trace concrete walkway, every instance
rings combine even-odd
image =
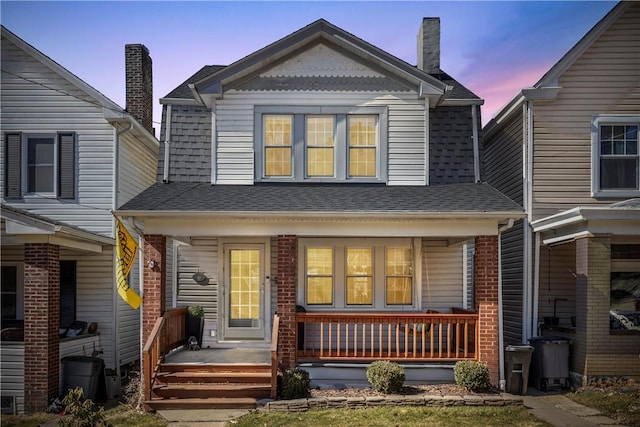
[[[523,404],[529,411],[533,415],[547,422],[555,427],[596,427],[600,426],[615,427],[625,427],[614,420],[603,415],[596,409],[581,405],[560,394],[536,393],[535,390],[530,390],[529,395],[523,397]]]

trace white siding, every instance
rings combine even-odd
[[[218,304],[218,240],[214,238],[197,238],[192,239],[191,245],[182,245],[178,247],[177,274],[178,285],[177,306],[187,306],[193,304],[201,305],[205,312],[205,330],[203,340],[203,347],[212,346],[218,339],[210,337],[209,329],[216,329],[218,314],[217,308]],[[203,272],[209,279],[209,286],[202,286],[197,284],[191,276],[198,271]]]
[[[166,259],[165,266],[166,264],[165,289],[165,307],[168,309],[173,308],[173,301],[174,285],[177,279],[176,274],[177,270],[175,264],[176,260],[174,256],[176,249],[177,242],[172,239],[167,237],[166,248]]]
[[[55,199],[36,197],[28,197],[15,206],[105,235],[113,236],[113,219],[110,213],[113,201],[113,181],[114,129],[102,116],[102,108],[97,106],[87,95],[5,39],[2,39],[2,69],[0,99],[2,107],[2,132],[38,133],[75,132],[76,138],[78,163],[77,168],[77,203],[61,202]],[[4,172],[0,176],[0,192],[4,195]],[[0,154],[4,157],[4,137],[1,138]],[[1,158],[0,167],[4,170],[4,158]]]
[[[422,255],[422,310],[431,309],[443,312],[450,312],[452,307],[463,307],[463,250],[462,245],[443,247],[432,247],[427,240],[423,240]]]
[[[14,397],[15,410],[19,413],[24,413],[24,342],[0,342],[0,359],[2,362],[0,365],[0,395],[2,398],[7,397]]]
[[[130,200],[155,182],[157,169],[158,149],[151,150],[137,140],[126,133],[120,137],[118,172],[118,184],[117,206],[121,206]]]
[[[599,200],[591,198],[591,116],[602,114],[640,114],[640,86],[637,79],[640,74],[640,4],[634,2],[622,17],[616,22],[576,60],[559,79],[560,92],[554,102],[537,102],[534,107],[535,134],[533,208],[534,219],[553,214],[580,205],[612,203],[611,199],[604,198]]]
[[[365,93],[353,92],[331,93],[307,92],[243,92],[230,90],[226,93],[224,98],[216,105],[217,153],[217,184],[252,184],[254,180],[254,105],[309,106],[388,106],[388,184],[393,185],[424,185],[426,181],[425,174],[426,155],[425,138],[424,102],[411,93]]]
[[[115,288],[115,281],[112,285],[113,291],[113,298],[115,298],[117,309],[117,331],[118,329],[117,344],[118,351],[117,356],[117,366],[121,366],[140,359],[141,333],[140,319],[142,308],[134,309],[120,297]],[[128,282],[131,288],[141,295],[140,288],[140,258],[138,255],[130,273]],[[132,236],[137,240],[137,235],[132,232]]]

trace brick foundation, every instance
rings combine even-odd
[[[59,327],[60,293],[59,246],[45,243],[39,244],[24,244],[24,351],[25,355],[24,366],[24,386],[25,412],[30,413],[46,410],[50,398],[58,395],[60,370],[59,353]]]
[[[278,356],[283,369],[291,368],[295,367],[296,359],[296,326],[295,321],[296,309],[297,257],[297,236],[283,235],[278,236],[277,251],[277,312],[280,317]]]
[[[499,325],[498,318],[499,314],[498,293],[499,288],[498,273],[498,236],[478,236],[475,240],[475,253],[474,257],[475,269],[475,275],[474,280],[476,309],[479,316],[479,360],[489,368],[491,384],[498,385],[499,379],[499,362],[500,358],[499,335]]]
[[[143,314],[142,327],[144,344],[150,335],[157,318],[163,315],[165,310],[166,256],[166,237],[162,235],[145,235],[144,240],[144,256],[142,261],[143,273],[143,302],[142,306]],[[152,261],[156,264],[153,268],[149,267]]]

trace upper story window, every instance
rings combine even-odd
[[[596,116],[592,122],[592,191],[595,196],[628,197],[637,196],[640,191],[640,167],[638,130],[640,126],[640,117],[622,117]]]
[[[6,199],[20,198],[26,195],[35,195],[68,199],[75,199],[75,178],[76,174],[75,155],[75,137],[74,133],[40,134],[5,133],[5,194]]]
[[[261,106],[255,109],[255,126],[256,179],[260,181],[285,182],[296,181],[331,182],[386,182],[387,115],[385,107],[359,107],[355,108],[339,107],[271,107]]]

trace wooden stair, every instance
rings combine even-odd
[[[151,390],[151,399],[144,402],[151,410],[168,409],[209,409],[255,408],[258,400],[270,397],[271,389],[271,366],[267,364],[190,364],[161,364]]]

